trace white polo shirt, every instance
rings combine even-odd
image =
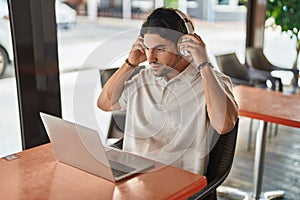
[[[126,121],[123,148],[125,150],[163,163],[175,166],[194,173],[205,174],[213,131],[207,114],[206,103],[201,75],[194,67],[189,66],[180,74],[167,82],[163,77],[155,77],[150,67],[143,70],[131,80],[125,83],[123,92],[119,102],[122,109],[126,109]],[[230,79],[219,72],[215,71],[216,74],[225,87],[231,86]],[[226,87],[225,91],[228,91]]]

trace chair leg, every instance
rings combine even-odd
[[[211,194],[204,198],[204,200],[217,200],[217,195],[216,191],[212,193]]]
[[[272,136],[272,134],[273,132],[275,137],[276,136],[278,135],[278,124],[270,123],[269,126],[269,138],[273,137]],[[273,126],[274,128],[274,133],[273,130]]]
[[[250,119],[249,131],[248,138],[248,145],[247,150],[250,151],[251,151],[252,137],[252,131],[253,123],[253,119]]]
[[[296,93],[299,86],[298,83],[300,77],[299,76],[299,70],[298,69],[294,69],[293,72],[294,76],[293,89],[293,93]]]
[[[272,86],[271,85],[271,90],[274,90],[275,92],[276,88],[276,81],[272,79],[270,79]]]
[[[277,81],[278,85],[278,91],[283,92],[283,84],[281,80],[282,79],[278,79]]]
[[[269,138],[273,137],[272,136],[273,124],[274,123],[269,123],[269,127],[268,125],[269,131]]]
[[[275,127],[275,131],[274,132],[276,137],[278,134],[278,124],[276,124]]]

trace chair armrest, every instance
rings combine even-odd
[[[279,70],[286,71],[290,71],[294,73],[298,73],[299,75],[299,70],[296,68],[285,68],[276,66],[272,66],[272,70]]]
[[[251,80],[245,80],[239,79],[232,77],[230,77],[233,84],[234,85],[243,85],[254,86],[254,84],[249,81]]]
[[[299,75],[299,69],[295,68],[289,68],[291,69],[278,67],[277,66],[273,66],[272,68],[274,72],[276,70],[285,71],[289,71],[293,73],[294,77],[294,78],[298,83],[297,79],[298,81]]]
[[[268,71],[261,70],[254,68],[250,67],[249,70],[249,77],[251,80],[264,81],[268,80],[273,78],[270,72]]]

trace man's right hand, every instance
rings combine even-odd
[[[132,46],[132,48],[128,58],[128,60],[132,65],[137,66],[141,63],[147,60],[143,44],[143,39],[140,35]]]

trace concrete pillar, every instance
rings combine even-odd
[[[98,15],[97,10],[97,0],[87,0],[87,14],[89,19],[92,20],[96,20]]]
[[[265,18],[267,4],[267,0],[253,0],[248,2],[247,21],[247,32],[246,43],[246,47],[263,47],[264,39]]]
[[[229,5],[232,6],[238,6],[238,0],[229,0]]]
[[[164,5],[164,0],[154,0],[155,4],[154,2],[155,8],[163,7]]]
[[[131,19],[131,0],[123,0],[122,8],[123,12],[123,19]]]
[[[187,13],[187,0],[178,0],[178,9],[185,13]]]

